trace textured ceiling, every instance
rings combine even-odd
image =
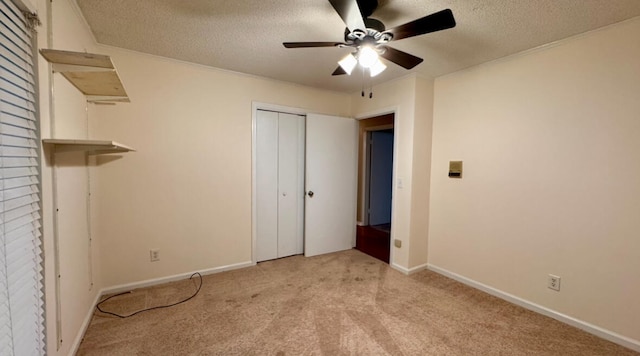
[[[285,49],[281,42],[306,41],[342,41],[345,25],[327,0],[76,0],[99,43],[255,75],[331,90],[351,92],[360,90],[362,82],[359,76],[331,76],[339,60],[350,51],[344,48],[317,48]],[[435,77],[552,42],[640,15],[640,0],[379,0],[380,4],[372,16],[391,28],[446,8],[453,10],[457,23],[456,28],[391,42],[391,46],[423,58],[424,62],[411,71]],[[388,62],[388,69],[372,81],[376,84],[406,75],[409,71]]]

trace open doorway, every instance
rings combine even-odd
[[[394,135],[393,125],[394,119],[394,114],[387,114],[359,121],[359,144],[358,224],[356,238],[356,249],[388,263],[390,258],[390,239],[392,208],[392,184]]]

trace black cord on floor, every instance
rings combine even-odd
[[[199,292],[203,284],[203,280],[201,274],[195,271],[189,278],[190,279],[197,275],[199,275],[200,283],[197,289],[194,294],[187,298],[178,302],[172,304],[166,305],[157,306],[140,310],[133,313],[127,315],[123,315],[108,311],[106,311],[101,308],[101,304],[115,297],[126,294],[132,293],[132,291],[125,292],[113,295],[97,303],[96,307],[100,312],[111,315],[121,318],[127,318],[138,314],[147,311],[158,309],[171,307],[180,304],[184,303],[195,297]]]

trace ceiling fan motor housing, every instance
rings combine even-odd
[[[364,20],[365,24],[368,29],[373,29],[379,32],[384,32],[386,28],[384,24],[380,21],[376,19],[372,18],[364,18]]]
[[[347,44],[352,45],[359,46],[363,44],[367,44],[376,45],[383,44],[389,42],[393,39],[393,34],[389,32],[384,32],[384,25],[378,20],[373,20],[378,23],[382,26],[381,27],[375,28],[371,27],[367,23],[367,29],[364,30],[356,29],[350,32],[348,28],[345,31],[345,36],[344,40]],[[372,20],[374,19],[366,19],[368,20]]]

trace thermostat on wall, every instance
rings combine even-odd
[[[451,178],[462,178],[462,170],[463,162],[461,161],[450,161],[449,164],[449,171],[448,176]]]

